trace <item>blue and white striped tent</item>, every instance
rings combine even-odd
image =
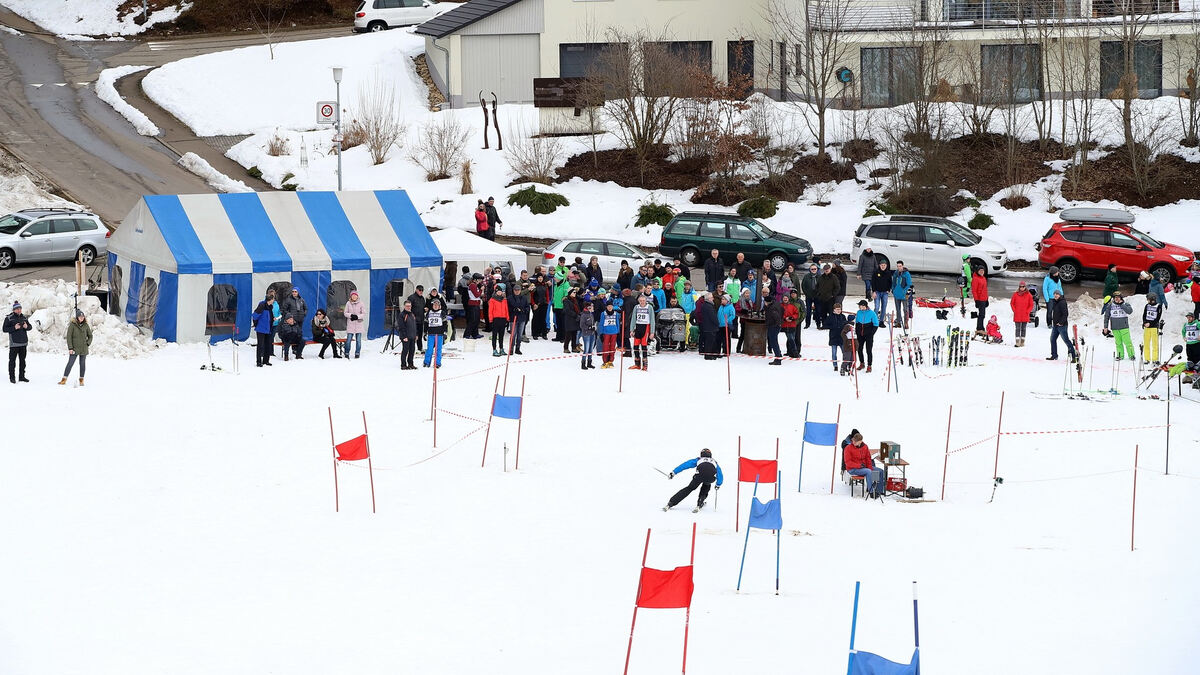
[[[144,196],[110,238],[107,261],[110,283],[110,311],[168,341],[185,342],[250,337],[252,310],[272,287],[281,301],[294,285],[305,299],[309,310],[304,325],[306,338],[310,336],[309,323],[317,308],[326,308],[336,327],[350,290],[356,290],[367,309],[367,338],[388,334],[386,310],[394,309],[419,283],[429,289],[441,281],[442,257],[408,196],[403,190],[366,192],[282,192]]]

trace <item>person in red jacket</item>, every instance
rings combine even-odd
[[[476,234],[482,237],[490,239],[489,234],[490,229],[484,203],[480,200],[474,213]]]
[[[797,340],[797,331],[800,313],[793,294],[783,295],[782,310],[782,320],[781,325],[786,341],[786,353],[789,358],[797,358],[800,354],[799,346]]]
[[[465,308],[466,314],[464,339],[477,339],[481,337],[479,330],[480,310],[483,299],[483,278],[481,274],[476,273],[467,287],[467,295],[465,299]]]
[[[988,304],[988,290],[987,281],[983,268],[976,268],[975,275],[971,281],[971,293],[976,309],[976,320],[977,322],[975,334],[982,337],[987,335],[984,329],[985,314]]]
[[[1024,347],[1026,329],[1035,306],[1035,302],[1032,295],[1028,290],[1025,282],[1021,281],[1016,292],[1011,296],[1010,305],[1013,313],[1014,331],[1014,343],[1016,347]]]
[[[883,493],[882,470],[876,468],[870,449],[865,445],[861,433],[855,433],[850,444],[845,446],[843,453],[843,462],[848,473],[854,476],[861,476],[865,477],[867,493],[873,498],[879,498]]]
[[[1200,317],[1200,274],[1196,273],[1198,272],[1197,263],[1193,263],[1192,280],[1190,286],[1190,297],[1194,304],[1193,313]]]
[[[488,314],[491,325],[493,356],[503,356],[505,352],[504,342],[506,330],[510,318],[508,303],[505,292],[505,284],[499,282],[495,287],[495,291],[488,303]]]

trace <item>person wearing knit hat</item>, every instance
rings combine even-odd
[[[77,359],[79,363],[79,386],[83,386],[86,369],[86,360],[93,337],[92,330],[86,321],[86,316],[82,311],[76,310],[75,315],[75,320],[70,323],[66,332],[66,339],[69,355],[68,363],[59,384],[64,386]]]
[[[22,308],[19,302],[13,302],[12,313],[5,318],[3,324],[3,332],[9,335],[9,347],[8,370],[9,378],[11,383],[22,382],[30,382],[26,377],[26,356],[28,341],[28,332],[31,328],[28,318],[23,315]]]

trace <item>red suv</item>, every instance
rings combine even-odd
[[[1062,282],[1070,283],[1078,281],[1081,275],[1089,274],[1104,277],[1108,264],[1115,264],[1120,275],[1133,275],[1147,270],[1158,277],[1164,285],[1185,274],[1193,261],[1193,252],[1179,246],[1158,241],[1133,227],[1134,215],[1121,210],[1100,208],[1073,208],[1063,210],[1060,214],[1064,222],[1055,223],[1035,247],[1039,252],[1039,262],[1043,267],[1058,266]]]

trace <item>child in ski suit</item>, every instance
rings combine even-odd
[[[841,366],[840,375],[852,375],[853,361],[855,348],[855,325],[847,319],[846,323],[841,330],[841,338],[843,360]]]
[[[671,480],[676,474],[693,467],[696,471],[688,485],[674,494],[663,509],[664,512],[677,505],[699,486],[700,490],[696,509],[702,508],[708,495],[710,487],[715,482],[715,489],[719,489],[723,482],[723,473],[717,462],[713,459],[711,450],[706,448],[701,451],[700,456],[683,462],[667,475]]]
[[[997,317],[992,314],[986,326],[986,333],[987,341],[993,343],[998,344],[1002,344],[1002,334],[999,326]]]
[[[840,304],[835,304],[831,314],[826,317],[824,326],[828,331],[828,344],[831,349],[831,357],[834,371],[839,371],[840,367],[838,355],[838,347],[843,347],[842,359],[848,361],[849,357],[843,345],[842,332],[847,325],[847,317],[842,314],[842,308]]]
[[[1162,326],[1163,307],[1159,305],[1156,296],[1147,293],[1147,303],[1143,311],[1143,360],[1158,365],[1159,361],[1159,354],[1158,345],[1159,331]]]
[[[1116,352],[1115,358],[1119,361],[1126,356],[1132,360],[1135,356],[1129,330],[1129,319],[1133,313],[1132,308],[1124,302],[1122,293],[1118,290],[1113,293],[1110,300],[1104,307],[1102,311],[1103,317],[1103,327],[1105,331],[1110,331],[1115,338]]]
[[[621,317],[614,309],[614,303],[610,300],[601,316],[597,329],[601,342],[602,369],[612,368],[617,346],[617,339],[620,331]]]

